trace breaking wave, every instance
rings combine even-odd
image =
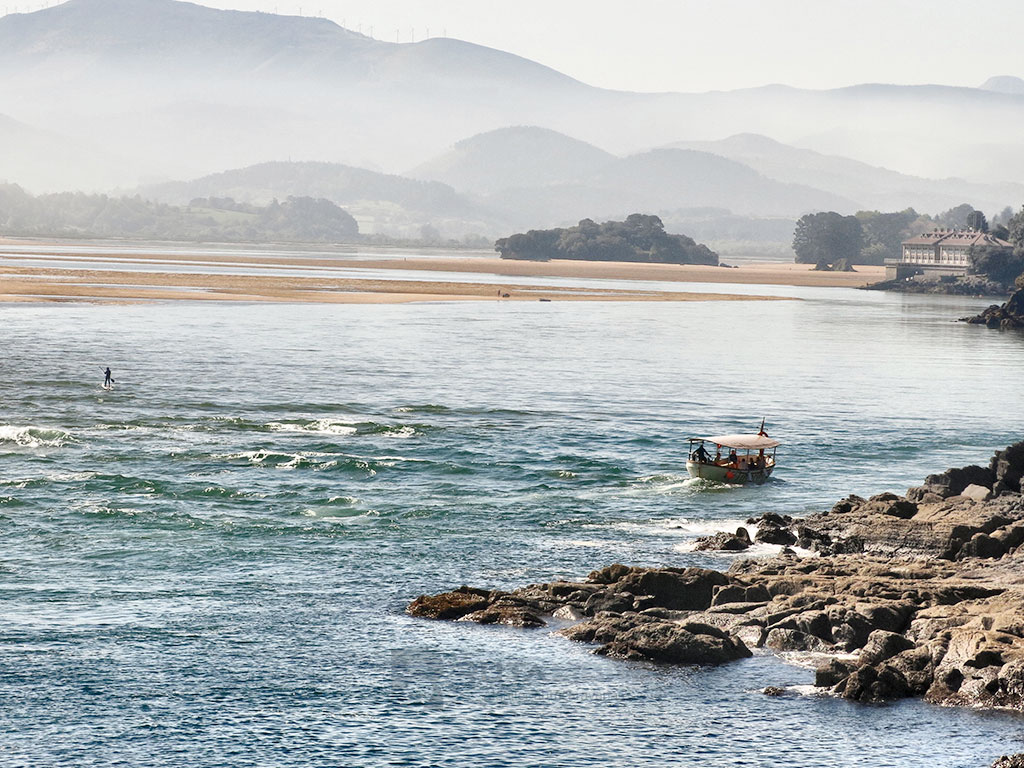
[[[420,434],[427,429],[426,425],[407,425],[382,423],[371,421],[354,422],[323,418],[309,421],[282,421],[272,422],[266,425],[270,431],[277,432],[334,436],[358,436],[371,435],[398,438],[408,438]]]
[[[28,426],[0,425],[0,445],[12,445],[31,448],[54,447],[60,447],[70,442],[74,442],[74,438],[70,433],[57,429]]]

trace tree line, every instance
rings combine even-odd
[[[196,198],[187,206],[174,206],[134,197],[114,197],[103,194],[59,193],[33,196],[14,184],[0,184],[0,233],[12,236],[97,237],[226,242],[243,241],[341,242],[359,239],[359,225],[352,216],[329,200],[309,197],[291,197],[262,206],[239,203],[230,198]]]
[[[827,265],[881,265],[886,258],[900,258],[904,240],[938,228],[971,228],[1010,242],[1014,247],[1010,250],[986,246],[975,248],[971,254],[969,271],[1005,285],[1011,285],[1024,270],[1024,209],[1014,214],[1012,207],[1006,207],[989,222],[984,213],[965,203],[935,216],[919,214],[912,208],[897,212],[860,211],[854,215],[845,216],[835,212],[824,212],[804,215],[797,222],[792,241],[797,263],[812,263],[823,267]]]

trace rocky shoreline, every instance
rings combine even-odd
[[[1006,296],[1014,290],[1013,286],[998,282],[981,275],[968,275],[961,277],[936,280],[887,280],[864,286],[862,290],[874,290],[916,294],[953,295],[966,296]]]
[[[1007,302],[1001,305],[991,305],[980,314],[972,317],[961,318],[961,322],[985,325],[990,328],[1013,329],[1024,329],[1024,287],[1014,293]]]
[[[702,568],[644,568],[615,564],[590,573],[584,581],[535,584],[507,592],[462,586],[444,594],[418,597],[406,609],[413,616],[530,628],[546,626],[551,619],[574,622],[556,631],[571,640],[596,644],[596,653],[615,658],[677,664],[719,664],[750,656],[753,648],[821,654],[814,684],[844,698],[872,702],[917,696],[942,705],[1024,710],[1024,441],[997,452],[988,465],[963,467],[932,476],[902,496],[885,493],[866,499],[851,495],[823,513],[799,520],[766,513],[735,533],[721,533],[699,543],[704,549],[742,550],[754,540],[783,545],[778,557],[739,560],[726,573]],[[801,557],[790,545],[814,552]]]

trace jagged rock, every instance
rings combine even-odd
[[[474,611],[459,618],[460,621],[471,621],[482,624],[500,624],[515,627],[528,628],[545,626],[545,622],[537,613],[526,606],[509,602],[500,601],[480,610]]]
[[[601,613],[591,619],[558,631],[556,633],[576,642],[595,643],[606,643],[611,641],[620,634],[632,628],[641,622],[657,621],[658,619],[634,613],[622,614],[615,614]]]
[[[866,619],[873,628],[894,633],[901,632],[906,628],[909,618],[915,609],[914,603],[905,602],[883,602],[881,603],[859,603],[855,605],[854,610]]]
[[[962,322],[984,325],[990,328],[1013,329],[1024,328],[1024,288],[1015,292],[1006,303],[1001,306],[992,304],[977,316],[961,318]]]
[[[1003,450],[996,453],[990,463],[990,469],[994,475],[994,482],[991,486],[993,491],[993,495],[997,496],[1003,493],[1017,493],[1024,492],[1022,485],[1022,477],[1024,477],[1024,441],[1012,445]]]
[[[806,651],[827,652],[833,649],[832,644],[818,637],[795,629],[781,628],[769,629],[763,646],[779,651]]]
[[[851,494],[846,498],[841,501],[836,503],[831,510],[832,514],[844,514],[850,512],[864,504],[867,500],[855,494]]]
[[[444,620],[456,620],[467,614],[485,607],[489,604],[496,593],[466,586],[462,586],[455,590],[434,596],[422,595],[417,598],[408,606],[407,611],[410,615],[419,617]]]
[[[875,630],[870,635],[858,658],[858,664],[872,666],[889,659],[904,651],[914,648],[915,643],[902,635],[884,630]]]
[[[615,658],[695,665],[718,664],[750,656],[751,652],[742,642],[706,625],[680,624],[655,620],[638,624],[620,634],[597,650],[599,654]]]
[[[824,665],[818,667],[815,672],[815,687],[833,688],[846,680],[855,667],[833,658],[828,660]]]
[[[771,599],[771,595],[764,586],[758,585],[748,586],[737,584],[730,584],[723,586],[718,586],[713,589],[711,606],[719,606],[731,603],[741,603],[746,604],[767,602]]]
[[[760,542],[784,546],[788,546],[797,543],[797,536],[792,530],[793,519],[789,515],[784,516],[773,513],[765,513],[757,518],[750,518],[747,522],[752,525],[757,525],[757,530],[753,540]]]
[[[1009,756],[1002,756],[995,761],[991,767],[992,768],[1024,768],[1024,752]]]
[[[616,591],[628,591],[636,595],[649,595],[655,600],[657,605],[673,610],[703,610],[711,606],[714,587],[727,585],[730,581],[724,574],[711,570],[699,568],[690,568],[682,569],[671,568],[667,569],[634,570],[610,587]]]
[[[628,592],[613,592],[603,591],[592,594],[583,606],[582,611],[584,615],[593,616],[601,612],[610,612],[621,613],[633,609],[635,598],[633,594]]]
[[[771,512],[766,512],[757,517],[748,518],[746,522],[749,525],[758,526],[766,524],[781,527],[790,526],[793,522],[793,518],[788,515],[782,515]]]
[[[904,698],[910,695],[910,686],[902,674],[896,669],[888,665],[884,665],[879,668],[868,666],[863,666],[852,672],[848,678],[837,686],[837,691],[845,698],[868,702],[876,702]]]
[[[973,465],[960,468],[952,468],[943,473],[930,475],[925,480],[924,487],[943,498],[960,495],[968,486],[973,484],[991,487],[996,478],[992,468]]]
[[[1002,541],[980,532],[975,534],[969,541],[964,544],[956,555],[956,559],[960,560],[971,557],[982,558],[996,558],[1001,556],[1005,553],[1006,548]]]
[[[599,570],[591,572],[587,578],[588,581],[598,584],[611,584],[615,583],[630,573],[634,571],[634,568],[617,563]]]
[[[763,695],[776,697],[785,695],[785,689],[780,687],[774,686],[766,686],[762,691]]]
[[[729,551],[740,551],[748,548],[752,544],[748,531],[743,527],[739,527],[734,534],[720,532],[711,536],[698,538],[695,547],[696,551],[710,551],[714,550]]]

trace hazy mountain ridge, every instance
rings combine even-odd
[[[509,188],[542,186],[579,181],[591,176],[599,169],[619,161],[616,156],[590,144],[552,130],[535,126],[514,126],[478,134],[457,142],[450,151],[419,166],[406,174],[413,178],[441,181],[460,191],[485,195]]]
[[[386,42],[348,30],[325,18],[217,9],[178,0],[70,0],[60,5],[25,14],[11,14],[0,18],[0,68],[22,71],[68,62],[75,64],[78,78],[109,69],[104,75],[120,75],[126,61],[144,70],[171,65],[179,68],[178,74],[199,72],[204,78],[250,76],[291,78],[299,74],[303,79],[339,83],[370,82],[420,74],[448,79],[505,80],[509,82],[587,87],[567,76],[522,57],[453,39],[436,38],[406,45]]]
[[[706,152],[665,148],[619,157],[586,143],[547,129],[523,126],[484,133],[458,142],[451,151],[413,170],[417,178],[432,178],[445,182],[461,192],[478,194],[490,208],[504,212],[522,227],[563,225],[587,217],[620,218],[631,211],[717,207],[745,215],[792,216],[825,208],[857,209],[856,202],[813,187],[774,180],[737,161]]]
[[[1024,201],[1024,184],[981,184],[953,178],[929,179],[912,176],[847,158],[786,145],[768,137],[754,134],[738,134],[718,141],[686,141],[672,143],[671,147],[695,149],[723,156],[743,163],[773,179],[826,189],[854,201],[860,209],[895,210],[912,207],[922,212],[938,212],[968,201],[980,208],[994,212],[1017,200]]]
[[[1019,185],[957,182],[914,181],[907,171],[1024,179],[1024,141],[1015,128],[1024,121],[1024,96],[1008,92],[1004,79],[988,88],[867,84],[823,92],[776,85],[728,92],[639,94],[596,89],[525,58],[444,37],[402,45],[359,35],[324,19],[220,10],[174,0],[71,0],[58,7],[0,18],[0,100],[11,117],[56,135],[70,147],[96,146],[91,158],[119,157],[107,165],[121,187],[134,187],[141,178],[200,178],[226,168],[246,168],[282,158],[397,171],[412,168],[411,176],[444,180],[461,195],[418,202],[376,187],[372,176],[358,176],[347,188],[286,185],[281,194],[321,194],[345,206],[368,204],[360,219],[367,232],[380,224],[411,226],[413,220],[437,216],[489,226],[571,223],[582,216],[616,217],[642,209],[656,211],[719,207],[744,215],[786,217],[817,209],[902,208],[911,205],[937,210],[968,198],[980,206],[1018,204]],[[33,190],[84,187],[81,174],[65,174],[36,151],[11,179]],[[756,132],[790,146],[775,157],[713,144],[720,136]],[[536,126],[525,150],[499,157],[478,135],[514,131],[506,126]],[[650,148],[666,145],[699,154],[649,154]],[[189,196],[231,195],[231,184]]]
[[[1002,76],[994,76],[985,81],[979,88],[983,90],[1018,95],[1024,95],[1024,79],[1014,76],[1004,75]]]
[[[230,197],[239,202],[265,205],[274,199],[283,200],[291,196],[305,196],[328,199],[354,215],[364,233],[384,233],[396,236],[417,236],[421,227],[428,224],[440,228],[449,237],[499,230],[503,225],[499,216],[440,182],[416,180],[338,164],[319,162],[290,162],[276,161],[218,173],[189,181],[169,182],[141,187],[136,191],[145,198],[183,206],[195,198]]]

